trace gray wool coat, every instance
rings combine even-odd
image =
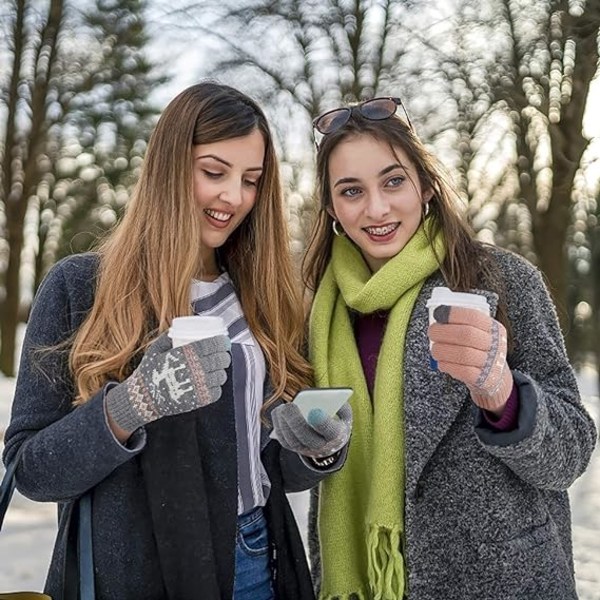
[[[566,490],[586,469],[597,438],[594,423],[581,404],[574,373],[567,359],[556,313],[539,271],[521,257],[500,249],[492,249],[505,279],[506,299],[515,342],[508,359],[518,390],[520,404],[517,428],[504,433],[491,429],[473,402],[465,385],[429,367],[426,302],[434,286],[444,284],[438,272],[427,280],[415,305],[406,338],[404,372],[405,442],[405,529],[409,600],[576,600],[572,550],[569,500]],[[309,538],[314,576],[319,583],[318,535],[316,525],[318,492],[312,494]],[[479,291],[496,307],[498,298],[494,293]]]

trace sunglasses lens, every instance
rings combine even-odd
[[[323,134],[328,134],[334,132],[345,124],[349,119],[351,112],[349,108],[340,108],[326,113],[319,118],[317,120],[314,125],[316,130]]]
[[[396,102],[392,99],[386,98],[378,98],[363,103],[360,107],[360,112],[367,118],[373,120],[380,120],[387,119],[395,113],[397,106]]]

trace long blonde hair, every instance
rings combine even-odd
[[[249,326],[264,352],[273,389],[273,396],[288,399],[311,381],[311,370],[301,352],[304,337],[302,306],[293,271],[277,160],[269,127],[264,114],[253,100],[233,88],[212,82],[203,82],[183,90],[164,110],[150,139],[141,174],[123,219],[99,249],[100,264],[93,307],[75,336],[70,353],[70,368],[75,381],[77,393],[76,403],[85,402],[109,380],[123,381],[131,372],[133,362],[157,335],[168,328],[174,316],[191,314],[190,283],[201,267],[200,216],[193,194],[192,147],[247,135],[258,128],[263,136],[266,148],[262,175],[253,209],[219,251],[219,259],[233,281]]]

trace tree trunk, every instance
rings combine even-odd
[[[30,129],[27,135],[23,131],[17,140],[18,115],[14,111],[13,118],[8,123],[14,142],[11,148],[7,147],[3,169],[3,186],[6,191],[6,211],[9,252],[8,264],[5,281],[6,292],[1,312],[0,324],[1,328],[0,369],[6,376],[13,376],[15,371],[15,340],[21,294],[19,279],[23,246],[23,228],[29,198],[38,184],[42,175],[38,165],[38,159],[44,148],[48,125],[46,113],[46,107],[52,72],[57,55],[58,39],[63,17],[63,0],[51,0],[47,18],[41,31],[34,58],[34,79],[30,83]],[[25,45],[22,23],[18,23],[19,14],[23,19],[27,8],[24,0],[17,2],[17,21],[14,28],[15,59],[11,76],[11,92],[17,97],[23,54],[16,51],[17,44]]]
[[[591,82],[597,70],[599,20],[589,10],[579,17],[573,17],[563,11],[563,24],[565,32],[562,48],[566,47],[565,40],[572,39],[576,46],[572,76],[570,80],[572,87],[568,103],[563,108],[560,121],[550,123],[549,128],[552,150],[553,178],[552,193],[548,208],[545,213],[534,215],[534,236],[540,267],[552,284],[551,290],[558,310],[563,332],[568,335],[570,329],[567,296],[567,275],[568,267],[566,257],[567,235],[572,219],[571,215],[572,195],[575,177],[588,142],[582,135],[583,119]]]
[[[3,161],[2,168],[2,189],[7,221],[6,225],[9,253],[7,269],[3,276],[4,297],[0,302],[0,371],[8,376],[14,376],[15,360],[15,342],[19,305],[19,280],[20,258],[23,241],[23,226],[15,222],[20,194],[18,185],[19,179],[15,177],[15,165],[18,161],[16,140],[17,128],[17,109],[19,97],[19,89],[20,73],[25,43],[24,34],[25,0],[17,0],[15,7],[15,18],[12,34],[13,61],[8,92]]]

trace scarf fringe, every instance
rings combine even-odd
[[[405,584],[404,577],[404,561],[400,550],[401,530],[400,526],[387,527],[371,525],[367,537],[368,561],[368,577],[374,600],[397,600],[403,597]]]

